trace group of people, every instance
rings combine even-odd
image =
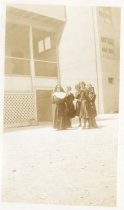
[[[95,102],[96,96],[94,88],[91,84],[86,84],[85,82],[81,81],[75,87],[75,89],[76,91],[74,95],[71,91],[71,87],[69,86],[66,87],[66,92],[58,83],[55,88],[52,95],[52,103],[56,105],[55,109],[54,120],[54,128],[58,130],[63,130],[71,127],[71,119],[77,116],[78,116],[79,120],[79,126],[85,129],[86,128],[97,128],[96,120],[95,118],[97,115],[96,107]],[[83,122],[83,126],[82,124]]]

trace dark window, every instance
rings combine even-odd
[[[114,52],[115,54],[114,49],[114,39],[113,39],[106,37],[101,37],[101,46],[102,56],[109,59],[113,59],[114,57]]]
[[[104,52],[107,52],[109,50],[106,48],[102,48],[103,53]]]
[[[55,42],[54,33],[50,33],[36,29],[33,29],[33,43],[34,59],[37,60],[54,61],[58,60],[57,59],[56,50],[56,44]]]
[[[115,52],[111,49],[109,49],[109,53],[112,54]]]
[[[109,7],[100,7],[99,6],[98,11],[100,18],[101,21],[107,24],[111,24],[112,23],[111,14],[111,8]]]
[[[113,77],[109,77],[108,79],[108,83],[111,84],[115,83],[114,82],[114,78]]]

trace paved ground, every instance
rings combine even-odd
[[[74,124],[72,129],[64,131],[57,131],[50,127],[43,128],[39,127],[35,127],[31,129],[7,132],[4,134],[3,151],[3,161],[2,200],[5,202],[24,202],[48,204],[86,205],[105,206],[116,206],[116,178],[117,144],[117,133],[118,129],[117,126],[118,122],[117,115],[100,116],[98,120],[99,129],[90,129],[84,130],[77,127],[77,124]]]

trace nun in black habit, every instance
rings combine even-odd
[[[55,104],[56,105],[55,110],[53,126],[58,130],[63,130],[69,127],[70,125],[67,113],[66,95],[66,94],[63,88],[58,84],[55,88],[53,92],[52,98],[53,104]]]

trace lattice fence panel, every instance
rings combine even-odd
[[[31,93],[7,93],[5,94],[4,103],[4,126],[7,127],[14,127],[25,126],[30,124],[30,120],[35,117],[34,100],[34,95]]]

